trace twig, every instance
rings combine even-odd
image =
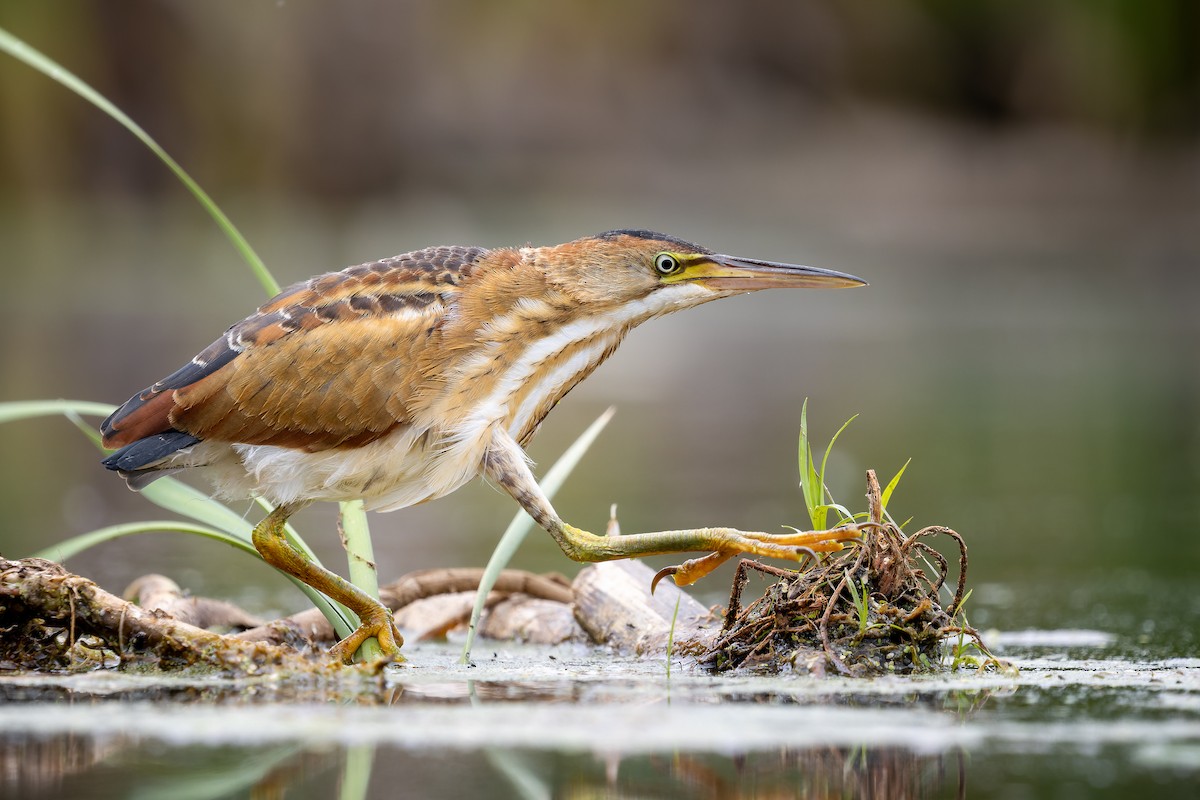
[[[960,550],[960,558],[959,563],[960,569],[957,586],[953,601],[947,609],[947,613],[952,617],[957,614],[960,605],[965,594],[968,560],[966,544],[960,534],[949,528],[942,526],[929,526],[920,530],[907,540],[904,546],[905,551],[915,545],[917,540],[922,537],[936,535],[946,535],[955,540]]]
[[[845,586],[849,575],[858,573],[867,552],[866,547],[860,549],[853,566],[849,571],[844,572],[825,607],[821,620],[819,628],[821,642],[827,657],[833,664],[840,674],[851,675],[851,671],[840,657],[835,652],[830,642],[828,628],[831,615],[837,600]]]

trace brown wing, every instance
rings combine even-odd
[[[184,447],[201,440],[300,447],[311,450],[366,444],[407,420],[405,387],[413,385],[415,353],[438,326],[459,285],[486,249],[442,246],[319,276],[287,289],[237,325],[176,372],[128,400],[100,427],[107,447],[127,447],[135,442],[161,440],[163,434],[176,435]]]

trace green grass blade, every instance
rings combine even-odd
[[[53,416],[70,413],[91,416],[106,417],[115,410],[115,406],[93,402],[57,399],[52,400],[18,401],[0,403],[0,423],[18,421],[45,416]]]
[[[825,481],[827,462],[835,443],[842,433],[859,415],[855,414],[842,425],[830,440],[824,452],[820,469],[816,477],[820,489],[819,498],[822,503],[826,496],[833,502],[833,498],[826,485]],[[828,517],[826,511],[830,506],[826,504],[821,512],[820,524],[816,529],[821,530],[827,528]]]
[[[357,627],[357,622],[350,611],[340,604],[333,601],[320,592],[292,576],[281,573],[285,575],[293,584],[322,614],[332,626],[338,639],[342,639],[350,635]]]
[[[166,152],[152,137],[123,112],[88,84],[42,53],[0,27],[0,49],[39,72],[57,82],[97,107],[132,133],[166,165],[195,197],[204,209],[210,214],[238,251],[268,294],[274,296],[281,288],[246,239],[201,187]]]
[[[228,507],[196,489],[170,476],[158,479],[141,490],[141,496],[160,507],[222,530],[249,544],[253,525]]]
[[[489,747],[484,750],[488,762],[494,767],[495,771],[505,778],[512,790],[511,796],[524,800],[551,800],[555,795],[547,784],[544,767],[530,763],[532,756],[527,756],[520,751],[497,747]],[[478,705],[478,697],[472,694],[473,705]],[[493,792],[498,796],[505,793]]]
[[[352,745],[346,748],[345,762],[342,773],[338,796],[338,800],[364,800],[369,796],[368,791],[375,757],[376,747],[374,743]]]
[[[967,602],[970,598],[973,592],[973,588],[966,592],[956,608],[949,609],[949,612],[952,616],[961,614]]]
[[[858,414],[855,414],[846,421],[833,436],[826,448],[823,457],[820,470],[818,474],[823,489],[826,472],[827,462],[831,452],[837,440],[845,429],[857,418]]]
[[[807,424],[807,397],[802,404],[798,453],[801,490],[813,529],[824,529],[825,514],[820,508],[823,502],[823,485],[815,470]]]
[[[261,558],[252,543],[253,524],[222,503],[177,479],[167,476],[158,479],[141,490],[141,496],[160,507],[209,525],[243,542],[256,557]],[[357,625],[352,612],[296,578],[281,571],[280,573],[295,585],[322,613],[342,638],[349,635]],[[311,549],[289,523],[285,528],[285,534],[291,543],[303,552],[317,565],[322,565]],[[270,504],[260,500],[264,508],[270,510]]]
[[[802,406],[799,445],[799,464],[801,488],[807,510],[813,530],[828,530],[828,512],[835,509],[845,518],[843,522],[853,518],[852,514],[842,506],[834,502],[832,496],[825,484],[825,476],[828,460],[836,441],[858,414],[853,415],[842,425],[830,440],[824,452],[819,470],[815,467],[807,425],[807,397]],[[828,496],[829,502],[824,502]]]
[[[911,462],[912,458],[909,458],[887,485],[881,493],[881,504],[882,508],[886,509],[889,500],[900,479]]]
[[[834,503],[828,503],[817,507],[824,513],[824,521],[828,523],[827,512],[831,510],[836,511],[842,518],[838,524],[842,524],[847,521],[852,521],[855,515],[846,507],[840,504]]]
[[[379,598],[378,580],[372,544],[370,539],[365,507],[362,500],[356,500],[339,503],[343,542],[349,557],[349,577],[352,582],[375,599]]]
[[[366,513],[364,504],[362,500],[340,502],[339,531],[348,559],[348,575],[349,581],[375,599],[379,599],[378,577]],[[358,656],[365,661],[374,661],[384,655],[376,639],[372,636],[358,649]]]
[[[514,516],[491,555],[478,588],[460,663],[467,663],[485,601],[501,572],[507,565],[535,522],[522,509]],[[547,498],[551,499],[611,419],[616,409],[611,406],[595,420],[567,449],[548,471],[539,485]]]
[[[198,535],[228,544],[238,549],[258,557],[258,553],[251,544],[226,532],[209,527],[181,521],[149,521],[114,525],[79,535],[36,552],[32,556],[61,562],[97,545],[129,535],[154,532],[178,532]]]
[[[102,436],[97,428],[83,419],[80,415],[73,411],[67,411],[62,414],[69,421],[100,450],[107,452],[103,445]]]
[[[675,630],[680,603],[683,593],[677,591],[677,597],[669,629],[666,650],[666,678],[669,683],[671,674],[671,659],[673,654],[674,638]]]
[[[848,569],[844,573],[844,582],[852,598],[852,604],[859,616],[858,625],[860,633],[863,631],[864,625],[861,615],[861,609],[860,596],[854,582],[851,578]]]

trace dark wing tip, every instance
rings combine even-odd
[[[110,470],[126,473],[152,468],[155,464],[173,453],[196,444],[201,441],[198,437],[179,431],[172,430],[146,437],[117,450],[102,460],[102,465]]]
[[[235,358],[241,352],[233,348],[223,336],[214,342],[197,356],[175,372],[127,400],[101,423],[100,430],[106,446],[130,444],[151,435],[170,430],[169,415],[173,403],[174,391],[187,387],[216,372]]]

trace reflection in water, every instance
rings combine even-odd
[[[127,728],[107,726],[91,736],[61,730],[41,738],[25,733],[0,737],[0,795],[18,797],[91,796],[215,798],[233,796],[396,796],[396,786],[411,787],[413,797],[442,795],[539,797],[608,796],[674,796],[682,792],[698,797],[782,796],[797,797],[860,796],[912,797],[961,796],[965,780],[962,754],[951,748],[932,753],[892,746],[754,747],[733,755],[703,749],[663,752],[632,739],[628,748],[588,751],[559,741],[552,730],[544,731],[540,744],[514,749],[499,729],[487,733],[498,745],[445,747],[432,735],[429,745],[381,745],[362,727],[363,743],[357,744],[355,714],[328,716],[329,708],[396,707],[387,724],[412,725],[410,710],[442,705],[496,707],[551,704],[565,709],[590,706],[611,709],[612,725],[648,706],[671,710],[662,686],[636,688],[627,681],[569,680],[418,680],[377,682],[263,684],[172,684],[94,692],[63,687],[0,682],[0,704],[35,714],[47,704],[75,706],[74,718],[84,726],[91,717],[126,719]],[[785,691],[752,692],[747,686],[714,686],[689,696],[685,704],[815,706],[924,708],[964,718],[975,713],[990,695],[986,690],[914,692],[882,697],[874,693],[806,696]],[[183,713],[161,728],[142,728],[136,710],[165,705],[204,709],[261,707],[264,724],[272,715],[312,706],[313,714],[297,717],[314,725],[334,724],[337,734],[320,745],[305,739],[313,730],[295,729],[296,742],[239,745],[257,741],[243,714],[231,730],[205,728]],[[447,716],[433,724],[470,725],[469,717]]]
[[[142,798],[303,797],[337,796],[345,798],[424,796],[535,797],[634,797],[687,796],[701,798],[774,797],[814,798],[843,797],[917,798],[966,796],[966,757],[961,750],[929,755],[898,747],[868,748],[819,747],[732,755],[693,753],[632,756],[493,749],[480,753],[425,753],[364,744],[334,749],[306,747],[146,747],[131,737],[100,741],[87,737],[61,736],[41,741],[0,740],[0,788],[5,797],[36,798],[78,796]]]
[[[463,680],[413,671],[385,691],[289,690],[227,686],[187,692],[175,689],[110,692],[20,687],[18,675],[0,679],[0,787],[2,797],[169,797],[173,800],[236,797],[702,797],[964,797],[981,797],[1088,795],[1101,787],[1107,796],[1128,796],[1151,785],[1154,796],[1193,796],[1195,781],[1195,668],[1178,660],[1154,666],[1109,662],[1044,660],[1023,666],[1032,672],[992,693],[977,682],[972,690],[934,691],[927,682],[753,681],[768,690],[758,696],[743,682],[697,680],[673,682],[668,701],[665,684],[624,665],[620,679],[505,682]],[[93,682],[61,677],[73,687],[120,683],[114,674]],[[1157,748],[1157,761],[1144,760],[1145,747]],[[972,685],[966,676],[955,676],[948,685]],[[1160,705],[1167,695],[1178,699],[1168,710]]]
[[[120,797],[135,800],[170,797],[197,800],[234,796],[280,797],[326,773],[331,773],[338,762],[361,763],[330,752],[293,745],[269,747],[241,748],[232,746],[172,748],[150,745],[133,735],[106,738],[68,735],[39,740],[0,737],[0,796],[21,798],[78,797]],[[332,788],[335,778],[324,780]]]
[[[828,798],[832,797],[895,798],[966,797],[966,757],[962,751],[936,755],[920,754],[904,748],[815,748],[759,752],[731,756],[707,753],[598,758],[589,756],[559,756],[552,771],[537,772],[541,766],[528,752],[494,751],[490,761],[509,781],[517,796],[641,798],[650,797],[736,798],[751,797]]]
[[[663,768],[677,787],[698,798],[781,797],[812,798],[846,797],[863,798],[927,798],[937,796],[966,797],[966,760],[961,750],[945,755],[920,755],[903,748],[813,748],[775,753],[758,753],[730,758],[715,756],[679,756],[664,764],[664,759],[651,759],[651,766]],[[636,783],[625,788],[619,781],[612,787],[618,796],[640,796]]]
[[[134,687],[102,686],[90,691],[39,681],[27,684],[0,681],[0,706],[51,704],[95,707],[102,715],[130,704],[152,704],[164,706],[296,707],[304,705],[374,707],[519,703],[605,706],[671,704],[670,692],[660,685],[647,685],[640,679],[621,681],[579,678],[575,680],[389,680],[384,686],[373,680],[359,681],[351,677],[340,681],[320,680],[250,683],[235,681],[215,683],[172,683]],[[837,691],[810,693],[802,683],[793,687],[757,688],[745,683],[705,684],[702,691],[686,685],[679,688],[688,705],[735,705],[834,706],[846,708],[879,709],[897,708],[949,712],[963,720],[980,709],[991,696],[1007,691],[996,687],[923,689],[915,686],[909,692]]]
[[[31,797],[49,794],[58,788],[65,777],[88,771],[125,747],[126,743],[119,739],[101,741],[93,737],[68,734],[45,740],[19,736],[0,736],[0,794],[6,797]]]

